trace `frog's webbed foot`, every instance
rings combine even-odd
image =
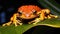
[[[12,23],[15,24],[15,26],[21,25],[24,24],[20,22],[22,21],[17,20]]]
[[[37,24],[40,20],[40,18],[36,18],[36,19],[30,22],[27,23],[29,24]]]
[[[16,25],[14,26],[22,25],[22,24],[19,20],[15,20],[17,21],[11,22],[11,21],[2,25],[3,26],[10,26],[12,24]]]
[[[11,21],[9,22],[2,25],[3,26],[7,26],[5,25],[9,26],[12,22]]]
[[[38,24],[36,23],[40,22],[40,18],[37,18],[33,21],[36,21],[32,24]]]

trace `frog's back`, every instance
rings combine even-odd
[[[42,9],[35,5],[24,5],[18,8],[19,12],[21,10],[29,13],[30,12],[33,10],[40,11]]]

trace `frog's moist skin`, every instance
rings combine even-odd
[[[36,18],[32,21],[27,23],[31,24],[33,21],[34,23],[33,24],[35,24],[42,20],[47,19],[45,18],[49,18],[49,19],[56,16],[53,15],[53,17],[51,13],[50,15],[50,10],[48,9],[42,9],[35,5],[25,5],[20,7],[19,6],[17,13],[13,14],[14,15],[10,18],[10,22],[3,24],[3,26],[8,25],[9,26],[11,24],[15,24],[16,27],[18,24],[21,25],[23,24],[21,20],[22,19],[27,19],[25,20]],[[18,20],[18,18],[19,18],[19,19]]]

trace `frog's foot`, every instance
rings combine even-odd
[[[58,17],[59,16],[55,15],[50,14],[51,17],[58,18]]]
[[[35,22],[36,21],[30,21],[32,22],[28,22],[28,24],[31,24]]]
[[[12,23],[16,26],[24,24],[22,23],[18,20]]]
[[[24,24],[19,22],[18,22],[13,24],[16,26]]]
[[[59,17],[56,15],[49,14],[49,16],[48,14],[46,18],[45,16],[45,19],[57,18]]]
[[[13,22],[9,22],[2,25],[3,26],[11,26],[9,25],[13,24],[16,26],[24,24],[22,23],[21,23],[17,20]]]
[[[30,22],[27,23],[29,24],[37,24],[40,20],[40,18],[36,18],[36,19]]]
[[[13,22],[9,22],[4,24],[1,26],[6,26],[7,25],[8,26]]]
[[[36,22],[34,23],[32,24],[37,24],[40,20],[40,18],[36,18],[34,21]]]

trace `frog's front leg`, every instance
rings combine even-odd
[[[18,14],[19,13],[15,14],[14,13],[13,20],[13,24],[15,24],[15,26],[19,25],[17,24],[22,25],[21,21],[19,20],[17,20]]]
[[[36,22],[32,24],[34,24],[38,23],[40,21],[44,20],[46,16],[45,15],[50,13],[50,10],[48,9],[43,9],[37,13],[39,16],[39,18],[36,18],[34,21]]]
[[[39,18],[37,18],[34,20],[28,23],[31,24],[33,21],[34,23],[32,24],[35,24],[39,22],[40,21],[44,20],[45,18],[45,11],[43,10],[40,11],[36,13],[39,15]]]
[[[2,26],[8,25],[9,26],[11,24],[15,24],[15,26],[19,25],[17,24],[22,25],[21,21],[17,20],[17,14],[14,14],[12,18],[11,16],[10,22],[3,24]]]
[[[39,15],[39,18],[37,18],[34,20],[30,22],[27,23],[29,24],[33,24],[31,23],[35,24],[39,22],[40,20],[40,14],[41,12],[36,13]]]

